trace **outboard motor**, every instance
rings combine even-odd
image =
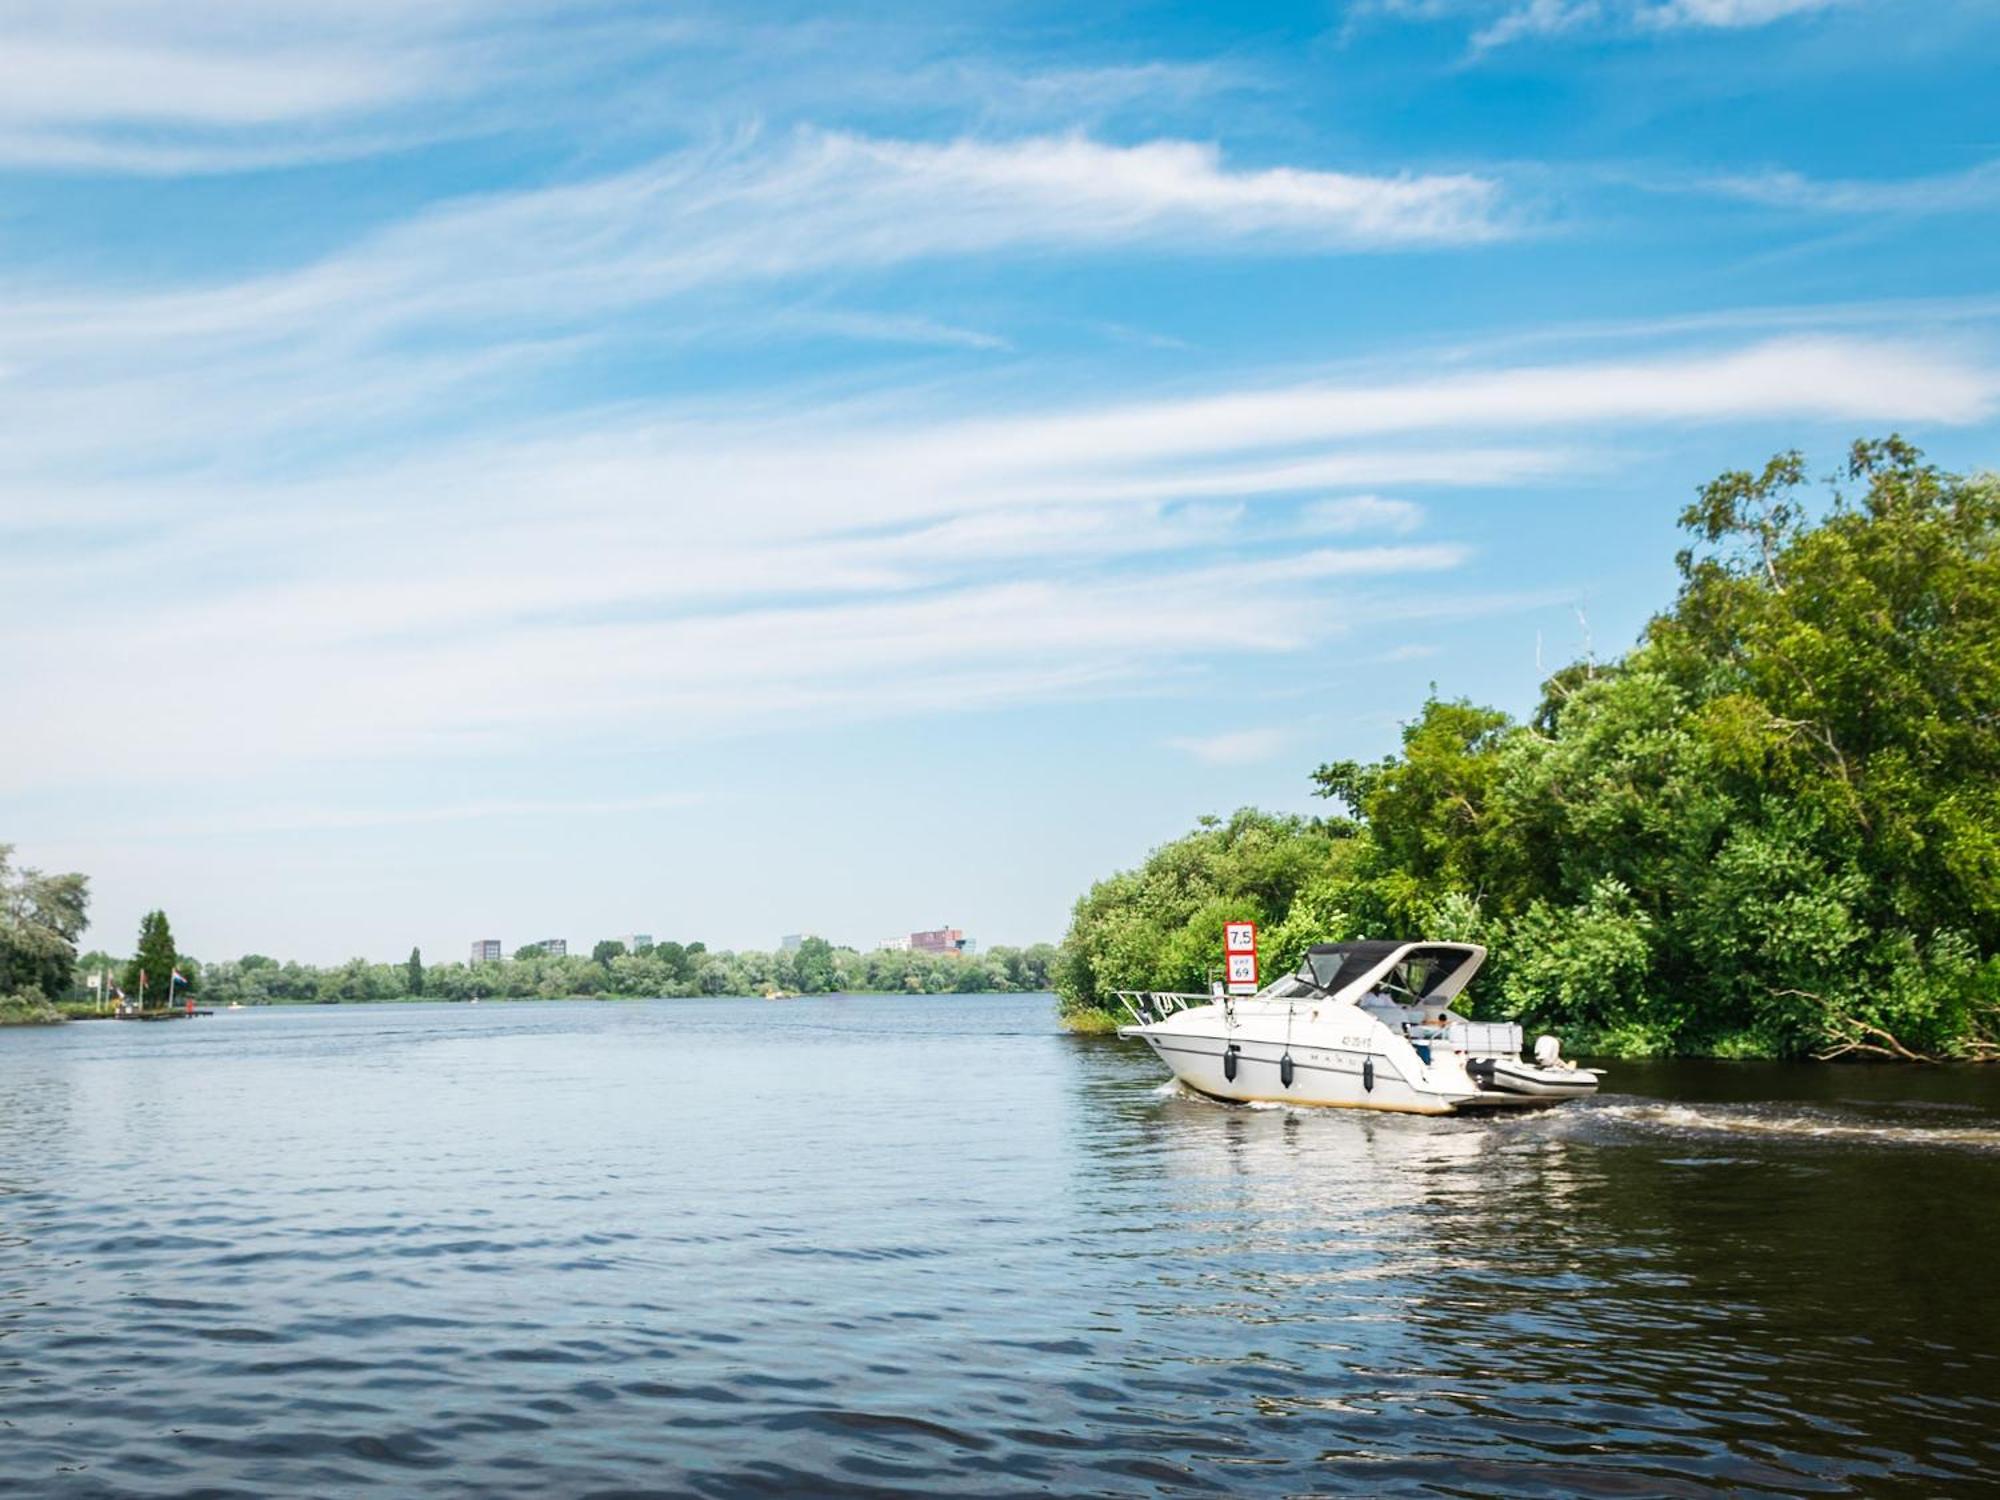
[[[1538,1037],[1535,1043],[1533,1053],[1535,1064],[1542,1069],[1555,1069],[1562,1066],[1559,1040],[1551,1035],[1544,1034]]]

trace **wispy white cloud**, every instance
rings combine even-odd
[[[1633,37],[1677,31],[1750,29],[1856,2],[1852,0],[1373,0],[1356,8],[1358,17],[1381,16],[1426,22],[1453,21],[1473,24],[1469,47],[1475,56],[1522,41],[1563,37]]]
[[[1596,0],[1527,0],[1500,14],[1476,31],[1471,38],[1471,49],[1476,53],[1504,46],[1524,38],[1561,35],[1600,22],[1604,14],[1602,5]]]
[[[132,839],[178,839],[280,833],[298,833],[548,818],[567,819],[623,816],[635,813],[683,810],[703,802],[701,794],[691,792],[608,799],[499,799],[476,802],[382,806],[275,804],[194,820],[172,819],[121,823],[120,836]]]
[[[1641,24],[1663,28],[1700,28],[1739,29],[1763,26],[1791,17],[1829,9],[1853,0],[1661,0],[1640,7],[1637,17]]]
[[[0,742],[0,775],[11,781],[221,773],[321,759],[513,752],[608,735],[635,746],[777,722],[873,716],[1155,688],[1230,653],[1292,653],[1350,627],[1523,606],[1456,590],[1353,608],[1372,580],[1462,570],[1470,553],[1451,539],[1293,550],[1305,522],[1398,533],[1419,519],[1409,502],[1323,496],[1328,483],[1489,484],[1560,471],[1580,434],[1696,420],[1813,419],[1972,421],[2000,402],[2000,373],[1933,346],[1822,337],[1636,359],[1263,387],[995,417],[913,413],[908,404],[726,414],[689,407],[525,443],[482,437],[398,464],[279,485],[100,480],[98,523],[60,550],[0,548],[0,649],[11,695],[52,706]],[[144,742],[71,733],[85,703],[108,701],[150,728]],[[1563,447],[1480,449],[1477,436],[1565,433]],[[230,684],[197,714],[182,714],[191,676]],[[115,597],[115,612],[80,609],[85,597]]]
[[[1079,60],[1071,54],[1006,59],[973,45],[958,18],[803,16],[780,20],[623,0],[435,0],[409,6],[362,0],[206,0],[199,6],[162,6],[143,0],[77,0],[60,6],[0,5],[0,168],[159,175],[228,173],[338,160],[466,136],[559,131],[568,147],[628,156],[634,141],[685,138],[728,122],[879,116],[884,110],[919,111],[951,128],[1020,133],[1137,123],[1147,130],[1224,95],[1266,90],[1272,84],[1239,59]],[[741,111],[718,104],[740,94]]]
[[[1508,232],[1497,181],[1469,174],[1390,175],[1283,168],[1231,168],[1213,145],[1172,139],[1117,146],[1079,136],[912,141],[803,129],[773,142],[754,135],[672,155],[607,178],[480,197],[442,206],[305,269],[209,288],[111,299],[53,292],[27,299],[0,326],[10,342],[61,351],[119,328],[132,345],[228,339],[251,345],[280,343],[333,314],[347,343],[425,328],[458,327],[496,316],[548,325],[697,289],[831,270],[885,268],[936,257],[1120,247],[1253,251],[1279,247],[1344,248],[1484,242]]]
[[[458,100],[508,72],[506,34],[529,16],[567,8],[563,0],[517,0],[494,8],[455,3],[400,7],[361,0],[297,0],[280,8],[237,0],[206,0],[199,6],[162,7],[139,0],[81,0],[60,6],[11,5],[0,9],[0,163],[20,167],[151,173],[205,172],[338,158],[455,129],[439,116],[417,121],[412,108]]]
[[[785,309],[773,314],[770,321],[775,329],[809,336],[824,335],[846,339],[999,352],[1010,351],[1014,346],[1008,338],[995,333],[944,323],[917,315],[880,313],[836,308]]]
[[[205,126],[257,125],[358,112],[411,94],[426,71],[420,56],[330,55],[320,48],[231,50],[149,42],[12,34],[0,44],[0,122],[66,126],[82,122],[182,122]]]
[[[1679,185],[1671,181],[1657,184],[1672,189],[1679,186],[1769,206],[1823,214],[1912,216],[1984,209],[2000,205],[2000,161],[1985,161],[1963,171],[1897,179],[1816,179],[1788,170],[1700,177]]]
[[[1074,136],[916,142],[803,129],[772,140],[753,135],[675,154],[609,177],[457,201],[372,234],[346,250],[293,270],[137,292],[0,282],[0,362],[13,370],[0,417],[0,465],[35,466],[101,452],[101,411],[117,407],[126,462],[207,463],[215,453],[215,414],[227,413],[227,449],[239,455],[280,436],[293,457],[302,438],[369,421],[378,433],[465,411],[467,391],[492,391],[500,366],[526,376],[589,351],[679,340],[706,326],[740,340],[781,330],[998,351],[1003,336],[902,311],[887,315],[816,304],[771,308],[769,293],[931,260],[994,260],[1037,253],[1235,253],[1480,241],[1507,232],[1496,183],[1465,175],[1408,176],[1229,166],[1212,146],[1170,140],[1117,146]]]
[[[1206,764],[1220,766],[1242,766],[1270,760],[1287,748],[1295,738],[1294,732],[1282,728],[1266,727],[1222,732],[1206,736],[1180,737],[1169,740],[1169,745]]]
[[[1324,534],[1341,534],[1371,530],[1407,533],[1421,525],[1424,514],[1422,507],[1412,502],[1373,495],[1359,495],[1313,501],[1301,508],[1300,519],[1304,529]]]

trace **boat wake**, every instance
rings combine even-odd
[[[2000,1153],[2000,1124],[1886,1122],[1857,1111],[1796,1104],[1685,1104],[1661,1101],[1627,1102],[1607,1100],[1585,1108],[1591,1121],[1627,1125],[1648,1131],[1695,1137],[1809,1141],[1844,1144],[1942,1148]]]

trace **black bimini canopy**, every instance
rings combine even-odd
[[[1305,969],[1313,984],[1330,995],[1336,995],[1379,971],[1396,970],[1397,987],[1417,1000],[1446,999],[1460,991],[1484,961],[1485,950],[1477,945],[1384,940],[1312,945],[1307,951]]]

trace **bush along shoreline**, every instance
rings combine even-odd
[[[1572,663],[1551,677],[1528,720],[1434,693],[1405,727],[1399,752],[1377,762],[1331,761],[1311,774],[1330,814],[1315,819],[1245,810],[1201,825],[1080,898],[1055,970],[1064,1021],[1085,1032],[1115,1025],[1114,988],[1206,989],[1227,918],[1262,922],[1266,974],[1292,967],[1310,941],[1402,936],[1481,942],[1492,955],[1472,994],[1478,1013],[1551,1029],[1597,1055],[1990,1061],[2000,1056],[2000,480],[1941,472],[1894,437],[1856,444],[1830,495],[1815,498],[1797,453],[1715,479],[1684,512],[1679,594],[1617,661]]]

